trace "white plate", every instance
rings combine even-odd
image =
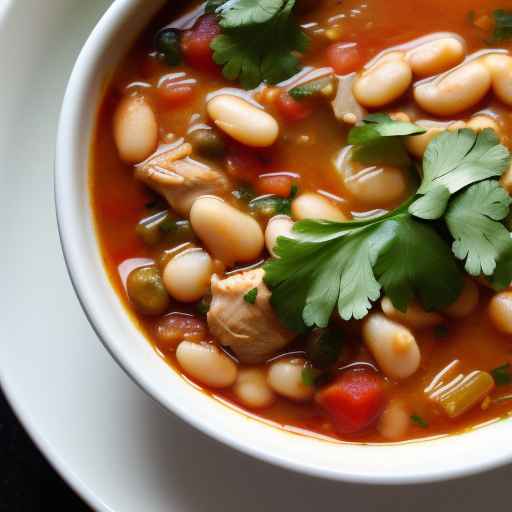
[[[91,28],[110,1],[104,0],[0,0],[0,156],[1,268],[0,283],[0,375],[2,387],[26,428],[61,475],[97,510],[121,512],[240,512],[282,511],[311,512],[311,508],[371,511],[480,511],[486,506],[508,503],[512,468],[499,469],[476,477],[440,484],[403,487],[369,487],[328,482],[297,475],[249,458],[211,440],[162,411],[125,376],[96,339],[81,310],[70,285],[59,248],[53,205],[52,174],[55,129],[61,98],[73,60]]]

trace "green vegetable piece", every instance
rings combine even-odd
[[[498,42],[507,40],[512,38],[512,11],[507,11],[500,9],[494,11],[492,15],[495,23],[495,27],[492,36],[492,42]]]
[[[239,80],[243,87],[249,89],[255,88],[263,81],[274,84],[286,79],[300,71],[300,62],[294,52],[305,52],[309,43],[309,39],[291,17],[291,11],[296,0],[287,0],[279,11],[264,23],[254,24],[228,28],[213,40],[210,46],[213,51],[213,58],[215,62],[223,67],[223,76],[229,80]],[[221,27],[226,15],[221,13]]]
[[[232,1],[224,3],[219,9],[221,16],[220,26],[225,29],[232,29],[247,26],[265,23],[269,21],[278,14],[285,4],[285,0],[238,0],[235,2]]]
[[[427,220],[434,220],[442,217],[447,207],[450,196],[449,190],[443,185],[438,185],[429,190],[426,194],[418,198],[409,208],[409,213],[413,216]]]
[[[163,235],[163,241],[170,244],[174,245],[195,240],[195,236],[190,223],[188,220],[176,220],[169,216],[158,226]]]
[[[317,386],[322,379],[323,374],[315,368],[307,367],[301,371],[301,377],[303,384],[309,387],[313,387]]]
[[[512,382],[512,366],[509,362],[491,370],[491,374],[495,382],[495,384],[499,386],[511,384]]]
[[[193,131],[187,135],[187,139],[193,147],[194,151],[206,158],[222,158],[225,154],[225,144],[223,138],[216,130],[205,128],[203,129],[198,129]]]
[[[297,86],[289,90],[288,94],[294,99],[299,101],[303,99],[317,96],[321,95],[326,88],[333,85],[333,80],[332,76],[328,76],[310,82],[303,85]]]
[[[158,53],[160,53],[165,61],[170,66],[176,66],[182,63],[181,42],[181,34],[179,30],[171,28],[164,28],[157,33],[155,40],[155,47]]]
[[[412,414],[410,417],[411,421],[413,422],[422,428],[424,428],[424,429],[428,427],[428,422],[422,418],[422,417],[417,414]]]
[[[153,246],[159,243],[162,238],[162,232],[160,228],[161,225],[167,222],[168,218],[168,211],[162,211],[143,219],[136,225],[136,233],[143,241],[147,245]]]
[[[212,298],[210,294],[203,296],[200,301],[196,304],[196,309],[198,313],[202,315],[206,315],[208,312],[210,308]]]
[[[306,350],[307,356],[316,369],[324,370],[332,366],[337,362],[341,352],[343,344],[343,333],[338,329],[330,328],[324,329],[316,329],[311,332],[308,337]]]
[[[492,180],[474,184],[462,192],[452,200],[445,217],[448,228],[454,239],[452,249],[456,257],[465,261],[465,269],[470,275],[477,276],[483,274],[489,276],[493,274],[499,261],[505,256],[512,252],[512,241],[510,233],[501,222],[508,214],[512,200],[497,181]],[[511,263],[508,267],[510,272]]]
[[[291,211],[291,200],[287,198],[283,198],[278,196],[271,195],[269,196],[264,196],[250,200],[249,205],[250,209],[264,217],[271,217],[280,214],[290,215]]]
[[[247,292],[243,297],[245,302],[249,304],[255,304],[258,292],[258,290],[257,288],[253,288]]]
[[[359,145],[368,143],[384,137],[390,137],[414,135],[425,133],[425,129],[413,123],[393,120],[389,115],[381,113],[368,115],[363,121],[363,125],[354,127],[350,131],[348,137],[348,144]]]
[[[453,132],[445,131],[434,138],[427,148],[423,160],[423,178],[418,193],[425,194],[440,185],[444,186],[453,194],[463,188],[476,182],[499,176],[505,171],[510,163],[510,156],[507,148],[500,143],[493,129],[486,129],[477,134],[471,129],[463,129]]]
[[[158,269],[154,266],[136,268],[128,276],[126,286],[128,296],[131,302],[138,311],[146,315],[160,315],[166,312],[170,306],[170,299],[164,286]]]

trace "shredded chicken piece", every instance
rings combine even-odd
[[[216,275],[212,279],[212,302],[207,316],[208,326],[211,333],[222,345],[230,347],[242,363],[257,363],[264,362],[291,341],[296,336],[281,324],[270,304],[271,293],[263,281],[264,273],[263,269],[256,269],[233,275],[221,281]],[[254,304],[248,303],[243,297],[254,288],[258,289]]]
[[[211,194],[216,195],[223,195],[231,189],[231,185],[227,177],[219,171],[214,169],[209,166],[191,159],[192,147],[189,143],[183,143],[178,146],[160,152],[138,165],[135,170],[135,177],[144,182],[165,198],[173,209],[181,215],[187,216],[193,203],[199,196]]]

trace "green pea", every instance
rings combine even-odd
[[[158,269],[154,266],[147,266],[138,268],[132,271],[127,278],[127,291],[130,301],[139,312],[148,315],[160,315],[166,312],[170,306],[170,298],[164,286]]]
[[[193,131],[187,136],[187,140],[192,144],[194,151],[201,156],[208,158],[219,158],[225,155],[225,146],[223,138],[216,130],[206,128],[202,128]]]
[[[324,329],[316,329],[311,332],[308,338],[306,351],[309,359],[315,368],[323,370],[333,366],[337,361],[341,352],[343,341],[343,335],[339,329],[333,328],[326,328]]]
[[[175,66],[181,64],[182,60],[181,47],[180,41],[181,37],[180,31],[172,28],[165,28],[158,32],[155,39],[155,45],[157,52],[161,54],[166,63],[170,66]]]
[[[162,233],[160,226],[167,220],[169,216],[167,211],[162,211],[148,217],[142,219],[136,226],[136,232],[146,245],[152,246],[158,244],[162,238]]]

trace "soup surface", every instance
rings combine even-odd
[[[512,134],[512,15],[501,0],[382,0],[264,1],[255,2],[212,1],[178,10],[170,1],[135,44],[112,79],[99,113],[92,154],[91,194],[98,235],[108,274],[122,301],[160,355],[177,371],[214,397],[265,420],[304,434],[358,442],[389,442],[448,434],[509,416],[512,409],[512,292],[506,290],[511,280],[512,253],[508,222],[512,176],[508,151]]]

